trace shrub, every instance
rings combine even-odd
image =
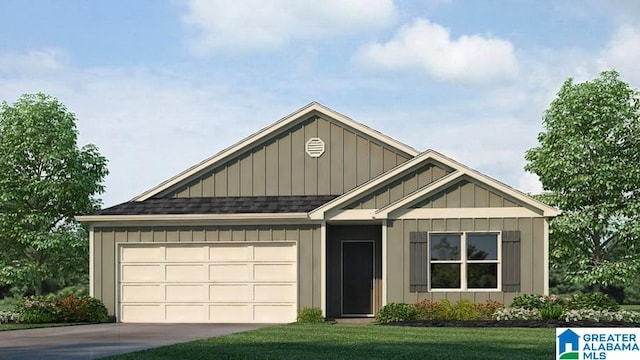
[[[500,303],[492,300],[488,300],[484,303],[477,304],[465,299],[452,303],[448,300],[441,300],[437,302],[426,299],[414,305],[418,315],[418,319],[423,320],[468,320],[489,319],[493,319],[493,313],[498,309],[504,306]]]
[[[19,323],[21,319],[20,318],[20,314],[16,313],[17,312],[5,311],[0,311],[0,324],[15,323]]]
[[[593,309],[608,310],[615,311],[619,309],[619,305],[612,298],[607,295],[603,293],[597,292],[586,294],[579,293],[571,295],[566,304],[566,308],[570,310],[587,309]]]
[[[619,321],[633,323],[640,323],[640,312],[621,310],[623,311],[615,311],[599,309],[579,309],[577,310],[571,310],[565,311],[562,315],[562,319],[568,322],[575,321],[593,321],[597,322],[604,321]]]
[[[59,290],[56,294],[59,296],[63,296],[71,294],[75,294],[77,296],[82,297],[89,296],[89,287],[88,283],[81,283],[79,284],[71,285]]]
[[[15,311],[17,305],[22,301],[22,297],[6,297],[1,299],[0,300],[0,311]]]
[[[492,319],[495,312],[499,309],[504,307],[502,303],[490,299],[483,303],[476,303],[476,307],[478,310],[481,319]]]
[[[401,303],[391,303],[384,306],[376,315],[376,321],[381,324],[393,322],[416,320],[418,319],[418,314],[416,308],[412,305]]]
[[[16,310],[20,315],[23,322],[36,324],[37,323],[53,323],[58,321],[59,317],[59,312],[55,303],[55,299],[52,300],[50,297],[40,296],[36,297],[32,296],[24,299],[17,305]]]
[[[42,296],[26,298],[17,306],[17,311],[25,323],[46,323],[69,322],[90,322],[92,323],[103,322],[107,320],[107,309],[101,301],[87,296],[78,297],[73,294],[55,297],[49,296]]]
[[[559,319],[562,315],[565,309],[562,305],[552,302],[546,302],[538,309],[540,313],[541,318],[546,320],[551,319],[555,319],[553,320]]]
[[[315,308],[304,308],[298,312],[297,321],[299,323],[321,323],[325,320],[322,315],[322,309],[313,307]]]
[[[438,302],[433,301],[426,299],[414,304],[417,315],[417,319],[422,320],[432,320],[436,319],[436,315],[438,310],[439,304]]]
[[[507,307],[505,308],[497,309],[494,314],[494,318],[497,320],[537,320],[541,319],[540,311],[537,309],[529,309],[521,307]]]
[[[87,296],[79,297],[72,293],[65,296],[56,297],[56,303],[59,313],[59,320],[62,322],[87,322],[94,323],[105,322],[107,319],[107,309],[101,301]]]
[[[565,299],[560,298],[555,295],[551,295],[529,294],[522,294],[515,298],[510,306],[528,309],[540,309],[543,307],[550,307],[549,303],[562,307],[564,310],[566,302]]]

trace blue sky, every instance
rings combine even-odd
[[[436,0],[324,0],[165,1],[75,0],[1,0],[0,5],[0,99],[13,103],[21,94],[43,91],[59,98],[78,117],[79,143],[95,143],[110,162],[104,204],[111,205],[127,200],[314,100],[421,150],[434,149],[521,190],[535,193],[541,189],[536,177],[523,171],[525,150],[536,145],[541,126],[541,116],[565,79],[589,80],[605,69],[617,69],[634,88],[640,85],[640,2],[632,0],[535,1],[531,0],[458,1]]]

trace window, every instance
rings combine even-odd
[[[429,238],[429,281],[431,289],[457,289],[461,290],[488,289],[498,289],[499,285],[499,237],[497,233],[477,233],[467,232],[465,233],[430,233]]]

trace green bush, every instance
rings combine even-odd
[[[68,286],[57,291],[56,295],[61,295],[63,296],[71,294],[75,294],[77,296],[82,297],[89,296],[89,287],[88,283],[79,283],[81,284],[77,284],[69,286]]]
[[[79,297],[73,294],[62,296],[42,296],[26,298],[19,303],[16,309],[24,323],[49,323],[84,322],[97,323],[107,321],[107,309],[101,301],[87,296]]]
[[[477,303],[476,306],[479,312],[481,319],[493,319],[495,312],[499,309],[504,308],[504,305],[501,303],[490,299],[483,303]]]
[[[0,311],[13,311],[15,310],[17,305],[22,301],[22,297],[7,297],[0,299]]]
[[[566,308],[570,310],[588,309],[601,310],[608,310],[615,311],[619,310],[619,305],[609,296],[603,293],[599,292],[592,293],[586,294],[579,293],[571,295],[566,304]]]
[[[321,323],[325,321],[322,315],[322,309],[313,307],[315,308],[304,308],[298,312],[297,321],[299,323]]]
[[[54,299],[44,296],[39,296],[37,297],[33,296],[24,299],[17,305],[16,310],[20,315],[22,322],[34,324],[41,323],[51,323],[58,322],[59,316],[59,312]]]
[[[548,302],[544,304],[539,308],[540,315],[542,319],[547,320],[551,319],[556,320],[560,318],[565,310],[565,306],[552,302]]]
[[[429,300],[430,299],[426,299],[414,304],[417,315],[417,319],[422,320],[434,320],[437,318],[438,312],[440,305],[438,302]]]
[[[107,309],[101,301],[87,296],[79,297],[72,293],[68,295],[59,297],[56,298],[56,305],[59,311],[59,319],[63,322],[84,322],[97,323],[107,321],[108,315]]]
[[[415,307],[413,305],[401,303],[391,303],[384,306],[376,315],[376,321],[381,324],[393,322],[407,321],[416,320],[418,319],[418,314]]]
[[[504,306],[500,303],[492,300],[488,300],[484,303],[475,303],[465,299],[452,303],[448,300],[444,299],[436,302],[426,299],[414,305],[415,309],[416,308],[418,319],[423,320],[469,320],[492,319],[494,312],[498,309]]]

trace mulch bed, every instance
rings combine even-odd
[[[535,328],[556,328],[560,327],[564,328],[573,327],[640,327],[640,323],[631,323],[615,321],[611,322],[596,322],[590,321],[568,322],[561,320],[499,320],[455,321],[429,320],[418,320],[416,321],[394,322],[386,325],[399,326],[422,327],[512,327]]]

